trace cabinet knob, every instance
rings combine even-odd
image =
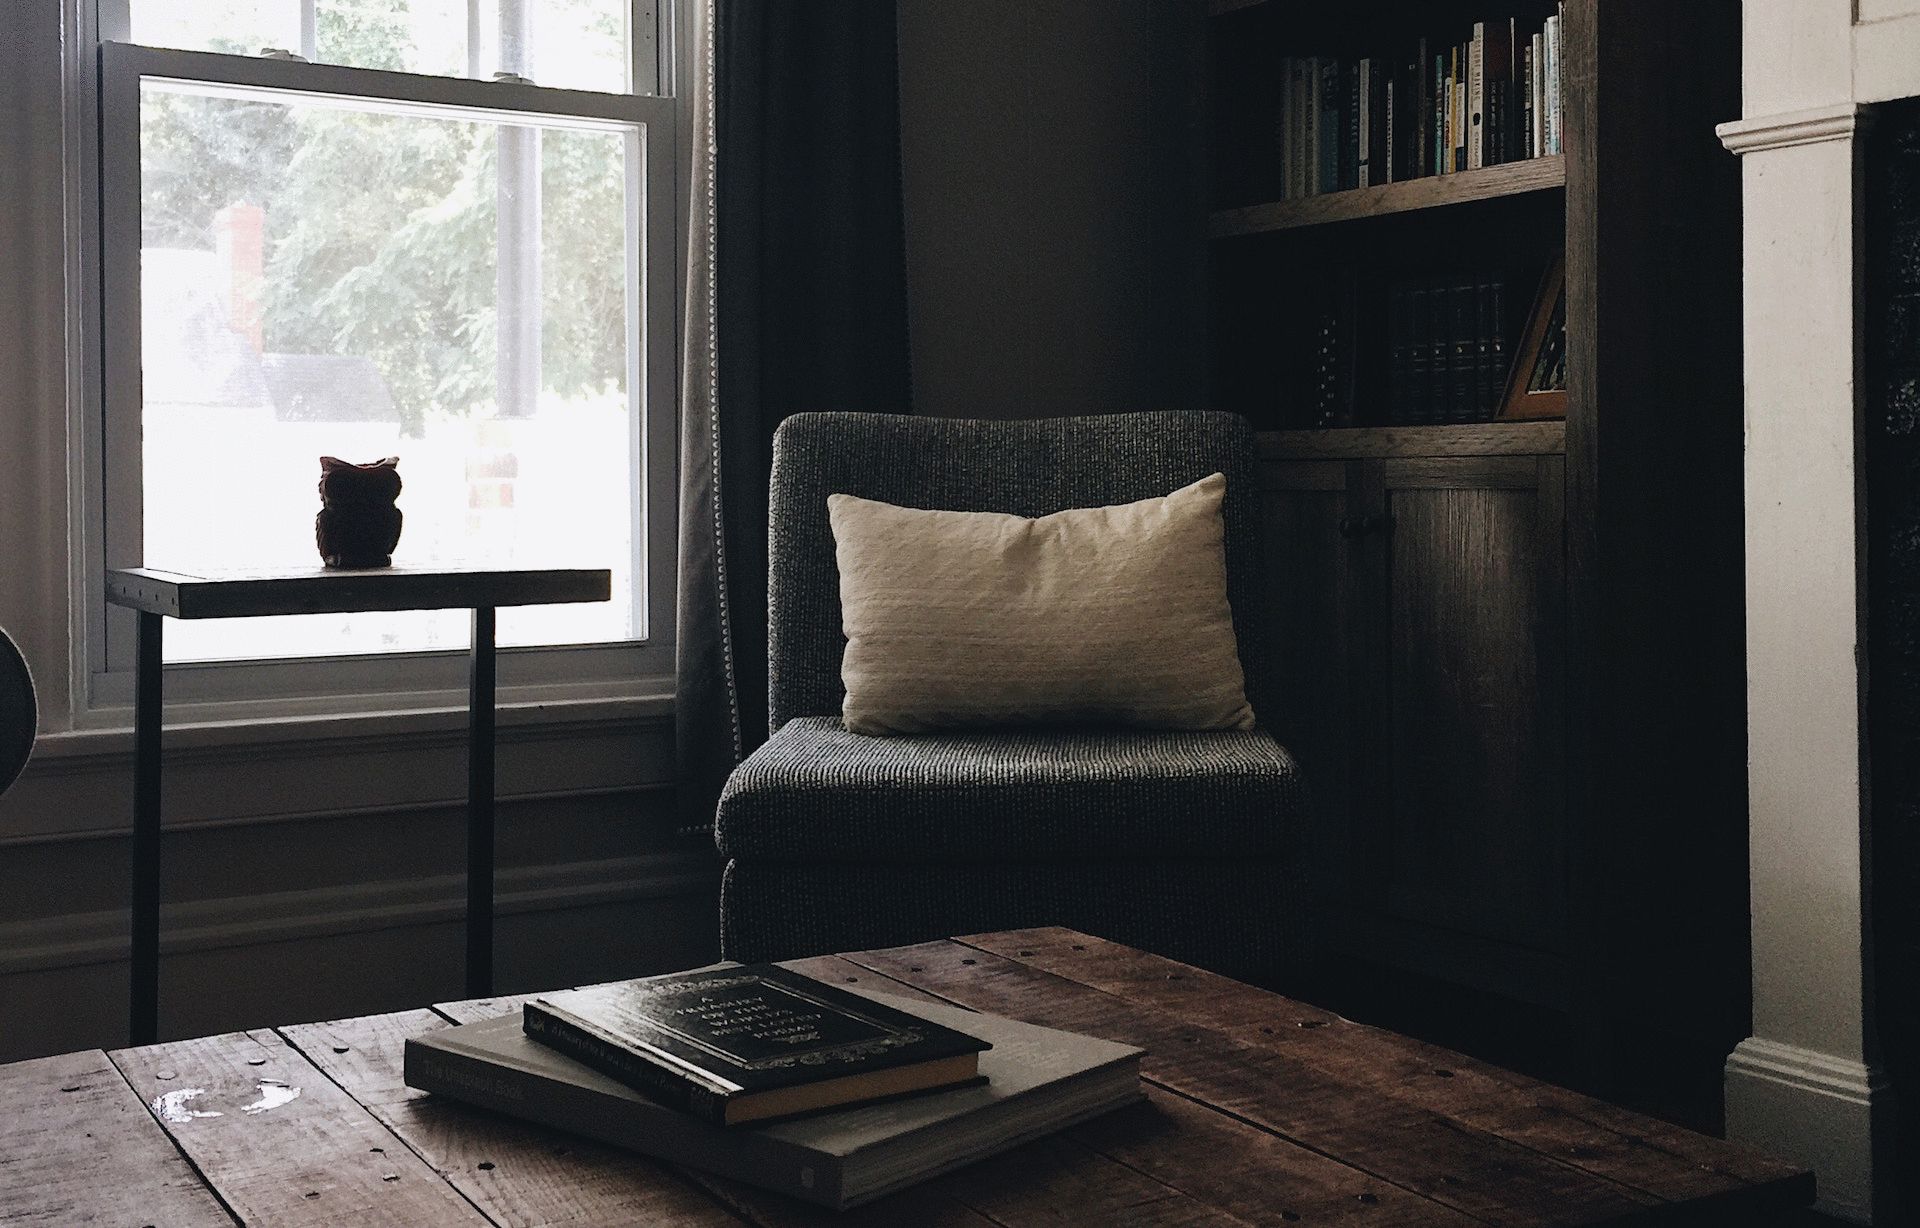
[[[1342,517],[1338,523],[1339,530],[1344,537],[1353,538],[1386,531],[1392,527],[1392,517],[1384,514],[1359,517]]]

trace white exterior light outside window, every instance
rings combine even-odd
[[[98,303],[82,303],[98,417],[85,423],[84,556],[76,563],[89,709],[115,708],[129,698],[133,627],[98,597],[104,567],[317,567],[312,530],[319,456],[400,457],[405,525],[396,563],[611,567],[613,602],[501,612],[502,686],[570,695],[616,694],[671,671],[675,435],[675,125],[661,8],[652,0],[99,0],[98,147],[79,150],[83,194],[99,201],[98,229],[77,252],[82,285],[98,287]],[[344,696],[457,688],[468,615],[454,611],[177,623],[168,629],[169,695],[191,703],[243,705],[301,697],[320,709]]]

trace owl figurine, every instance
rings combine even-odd
[[[401,534],[402,514],[394,503],[403,486],[397,471],[398,457],[390,457],[360,465],[329,456],[322,456],[318,488],[323,506],[315,518],[317,548],[327,568],[354,569],[388,567]]]

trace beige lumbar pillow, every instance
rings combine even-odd
[[[949,727],[1054,722],[1112,723],[1174,729],[1247,729],[1253,727],[1227,596],[1222,506],[1227,480],[1217,473],[1165,496],[1117,506],[1068,510],[1035,519],[1000,513],[919,510],[835,493],[827,499],[837,554],[845,634],[843,721],[851,731],[874,734],[911,733]]]

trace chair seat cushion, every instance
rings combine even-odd
[[[1297,846],[1306,804],[1303,780],[1292,756],[1264,731],[1017,730],[873,737],[849,732],[833,717],[792,719],[733,772],[720,798],[715,835],[723,852],[736,859],[800,862],[968,862],[1121,860],[1145,857],[1204,858],[1279,854]]]

